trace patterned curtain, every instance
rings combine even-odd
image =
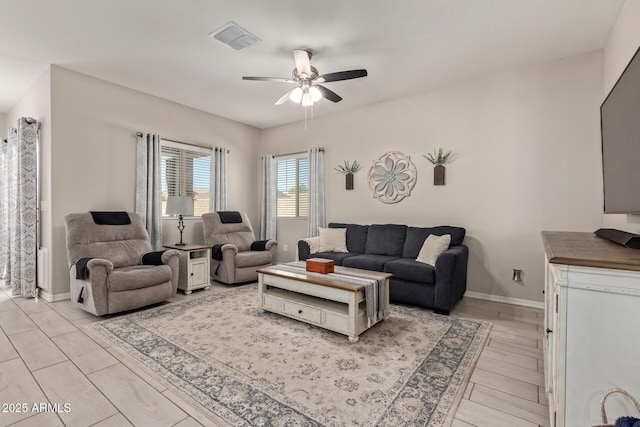
[[[148,232],[151,245],[154,250],[159,250],[162,248],[161,193],[161,173],[160,166],[161,162],[160,141],[160,136],[156,134],[146,134],[138,135],[137,142],[136,194],[136,211],[142,218]]]
[[[0,213],[7,221],[0,234],[3,240],[1,244],[5,248],[0,256],[4,258],[4,264],[5,284],[12,286],[12,295],[20,295],[24,297],[37,297],[36,271],[37,247],[37,180],[39,123],[32,119],[22,118],[18,119],[18,128],[9,130],[8,141],[3,152],[3,182],[2,186],[3,196],[3,207]]]
[[[323,168],[324,160],[324,149],[315,147],[309,150],[309,201],[308,224],[308,228],[307,232],[309,237],[317,236],[319,233],[318,227],[325,227],[325,208]]]
[[[270,154],[265,154],[262,159],[263,166],[262,171],[262,191],[261,214],[260,240],[276,239],[276,224],[277,212],[276,208],[277,198],[276,167],[276,161],[274,155]]]
[[[212,153],[211,170],[210,195],[210,212],[222,211],[226,210],[226,196],[227,178],[226,174],[227,166],[227,159],[228,153],[227,149],[215,147]]]
[[[5,279],[6,275],[6,270],[8,262],[8,241],[9,231],[8,214],[9,210],[8,208],[9,194],[8,189],[9,179],[8,140],[3,139],[0,143],[0,280]]]

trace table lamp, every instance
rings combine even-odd
[[[192,196],[167,196],[166,215],[179,215],[178,228],[180,235],[180,242],[175,244],[177,246],[184,246],[187,244],[183,242],[183,235],[184,225],[183,216],[192,216],[194,212],[194,202]]]

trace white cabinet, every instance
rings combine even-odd
[[[182,289],[186,295],[191,294],[192,290],[203,288],[208,289],[210,286],[210,259],[211,255],[210,248],[205,246],[193,245],[178,246],[172,245],[164,248],[176,249],[180,252],[179,265],[179,274],[178,289]]]
[[[545,276],[545,322],[546,338],[544,344],[545,368],[545,384],[550,406],[550,426],[584,427],[600,423],[599,403],[607,389],[615,387],[625,389],[635,396],[640,396],[640,274],[640,251],[625,248],[599,238],[590,233],[559,233],[544,232],[543,236],[546,251]],[[610,422],[623,415],[638,415],[633,406],[620,400],[606,407]]]

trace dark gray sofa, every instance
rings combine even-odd
[[[375,225],[366,225],[330,223],[329,228],[346,228],[346,239],[347,253],[329,252],[310,253],[310,246],[306,239],[298,240],[298,256],[300,260],[316,257],[334,260],[336,265],[391,273],[393,276],[390,280],[390,301],[429,308],[440,314],[448,314],[465,293],[466,288],[468,249],[463,243],[466,229],[460,227],[446,226],[423,228],[395,224]],[[425,240],[431,234],[440,235],[451,234],[451,242],[449,248],[438,257],[435,267],[416,260]]]

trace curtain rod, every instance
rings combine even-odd
[[[217,147],[212,147],[198,144],[185,142],[181,141],[173,140],[166,138],[161,137],[161,139],[166,141],[183,144],[197,147],[202,148],[214,150],[215,149],[223,149],[225,148]],[[141,132],[137,132],[136,135],[141,138],[144,134]],[[226,153],[230,153],[230,149],[226,149]]]
[[[303,151],[288,153],[286,153],[274,155],[274,157],[290,156],[291,155],[304,154],[308,153],[308,149],[307,151]],[[325,152],[324,151],[326,150],[322,147],[319,147],[319,151]]]

